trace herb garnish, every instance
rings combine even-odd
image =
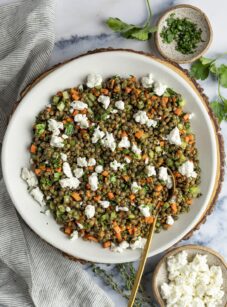
[[[112,273],[112,270],[106,270],[103,268],[94,264],[91,265],[93,271],[95,275],[100,277],[106,285],[110,287],[116,292],[128,300],[129,299],[131,290],[133,286],[136,274],[135,268],[134,267],[132,263],[126,263],[124,264],[119,264],[114,267],[114,270],[117,270],[122,280],[123,284],[116,281],[115,280]],[[134,307],[142,307],[149,306],[156,307],[157,305],[153,303],[152,304],[152,299],[146,296],[142,287],[140,286],[134,305]]]
[[[190,73],[193,78],[197,79],[204,80],[210,75],[212,75],[218,82],[218,98],[212,102],[211,101],[211,106],[213,110],[214,113],[218,119],[218,120],[220,124],[222,120],[227,120],[227,98],[224,97],[221,93],[221,87],[227,88],[227,65],[223,64],[219,66],[216,65],[216,61],[222,57],[227,54],[227,53],[225,53],[214,59],[202,57],[198,60],[192,64]]]
[[[183,54],[190,54],[194,53],[197,47],[199,42],[203,42],[201,37],[202,31],[200,28],[198,29],[197,25],[191,21],[186,18],[178,18],[174,17],[175,13],[172,13],[168,19],[166,21],[168,26],[164,26],[160,34],[163,40],[163,42],[169,44],[174,41],[176,42],[176,46],[175,49]]]
[[[155,27],[151,26],[152,14],[151,8],[150,5],[149,0],[146,0],[148,11],[148,16],[146,21],[144,25],[143,26],[139,26],[131,24],[128,24],[124,22],[118,18],[114,18],[110,17],[106,22],[109,27],[115,32],[122,34],[120,35],[128,39],[135,39],[144,41],[148,40],[153,32],[157,31],[157,27]]]

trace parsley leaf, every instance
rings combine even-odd
[[[210,69],[213,64],[214,60],[201,57],[203,58],[201,58],[192,64],[190,73],[192,77],[193,77],[196,79],[205,80],[209,75]]]
[[[227,65],[222,64],[218,69],[218,73],[221,86],[225,87],[226,89],[227,87]]]
[[[111,17],[107,19],[106,24],[115,32],[119,33],[124,37],[128,39],[135,39],[139,40],[144,41],[148,40],[153,32],[157,31],[157,27],[151,27],[150,25],[152,18],[152,14],[149,1],[150,0],[146,0],[148,9],[148,17],[145,24],[142,26],[137,26],[132,24],[128,24],[118,18],[115,18]]]

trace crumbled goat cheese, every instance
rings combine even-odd
[[[125,157],[124,160],[127,161],[125,162],[129,164],[130,162],[131,164],[131,159],[129,157]]]
[[[125,106],[124,102],[121,100],[115,102],[115,107],[120,110],[124,110]]]
[[[110,206],[110,202],[108,201],[99,201],[99,204],[104,208],[108,208]]]
[[[89,158],[87,165],[88,166],[95,166],[96,164],[96,160],[93,158]]]
[[[77,165],[80,167],[87,167],[87,162],[86,157],[78,157],[77,160]]]
[[[96,191],[98,188],[98,180],[97,173],[93,172],[95,173],[93,173],[90,175],[88,180],[91,187],[92,192],[93,191]]]
[[[128,242],[126,241],[122,241],[117,247],[113,242],[111,245],[111,251],[116,252],[122,253],[120,252],[122,252],[130,246]]]
[[[148,117],[146,113],[146,111],[138,111],[137,113],[133,115],[133,117],[137,123],[144,124],[146,124],[149,118]]]
[[[67,206],[65,210],[67,211],[65,212],[70,212],[71,210],[71,208]]]
[[[85,228],[83,226],[83,225],[77,222],[77,226],[81,229]]]
[[[115,171],[116,171],[119,169],[117,168],[122,169],[124,168],[124,164],[120,163],[115,160],[110,163],[110,167]]]
[[[78,114],[74,116],[74,121],[81,127],[79,128],[87,129],[89,126],[88,118],[87,118],[86,114]]]
[[[82,177],[84,173],[83,168],[76,168],[76,170],[75,168],[73,172],[75,177],[77,178],[81,178]]]
[[[122,138],[118,145],[119,148],[129,148],[131,144],[127,136],[126,136],[122,137]]]
[[[131,186],[131,189],[133,193],[137,193],[141,188],[141,186],[137,184],[138,183],[134,181]]]
[[[222,271],[219,266],[213,266],[209,267],[207,263],[207,256],[198,254],[197,254],[190,263],[188,260],[188,256],[187,252],[183,251],[175,255],[168,257],[167,262],[168,275],[169,283],[163,283],[161,286],[161,295],[166,301],[166,307],[174,307],[189,306],[194,307],[215,307],[222,303],[222,299],[224,295]]]
[[[70,235],[70,237],[69,235],[70,240],[74,240],[78,239],[79,236],[78,231],[74,230]]]
[[[29,170],[25,167],[23,168],[22,169],[21,174],[21,178],[25,181],[26,181],[27,184],[29,188],[34,187],[38,185],[38,181],[36,176],[34,172],[33,174],[33,171]]]
[[[59,182],[62,188],[67,188],[67,187],[71,189],[77,189],[80,183],[80,182],[77,178],[73,177],[69,178],[61,179]]]
[[[159,179],[164,181],[165,182],[168,189],[172,188],[172,179],[170,175],[168,175],[168,171],[166,167],[160,167],[159,170]]]
[[[69,138],[66,134],[62,134],[62,138],[64,139],[68,139]]]
[[[67,161],[67,155],[63,153],[60,154],[60,155],[63,162]]]
[[[95,172],[98,173],[102,173],[103,169],[103,166],[101,165],[97,165],[95,169]]]
[[[189,118],[190,120],[195,117],[195,114],[194,113],[190,113],[189,116]]]
[[[51,138],[50,145],[53,147],[61,148],[64,147],[64,143],[63,143],[64,141],[62,137],[59,137],[55,135],[52,135]]]
[[[140,206],[139,207],[140,211],[144,217],[148,217],[151,216],[150,209],[148,206],[142,205]]]
[[[146,166],[146,172],[148,176],[148,177],[155,176],[156,176],[156,171],[154,166],[150,165]]]
[[[109,148],[113,151],[115,151],[116,147],[116,144],[113,134],[111,133],[106,132],[106,133],[105,137],[101,140],[101,142],[105,148],[106,147]]]
[[[118,113],[118,110],[116,109],[114,109],[110,111],[112,112],[110,113],[114,114]]]
[[[40,187],[37,187],[33,188],[30,192],[31,196],[42,206],[46,205],[45,204],[44,198],[44,194],[42,192],[39,188]]]
[[[138,248],[143,249],[145,245],[147,240],[145,238],[139,237],[135,242],[130,244],[130,248],[133,250],[138,249]]]
[[[86,83],[87,87],[92,88],[98,86],[100,86],[102,82],[102,78],[100,74],[98,74],[92,73],[93,74],[89,74],[87,77],[87,81]]]
[[[100,95],[98,99],[98,103],[99,102],[102,104],[104,109],[107,109],[109,107],[110,101],[110,97],[109,96],[101,95]]]
[[[63,172],[66,176],[66,177],[70,178],[73,177],[72,173],[71,168],[68,162],[64,162],[63,165]]]
[[[92,143],[96,143],[105,136],[105,133],[102,131],[101,131],[99,126],[96,127],[98,128],[95,128],[92,138]]]
[[[85,103],[81,101],[74,101],[71,103],[71,107],[74,109],[79,110],[83,110],[88,108],[88,105]]]
[[[85,208],[85,214],[88,219],[93,218],[95,214],[95,206],[91,205],[87,205]]]
[[[159,82],[155,82],[154,85],[154,93],[159,96],[163,95],[166,90],[168,86]]]
[[[174,224],[174,220],[171,215],[169,216],[167,216],[166,223],[168,225],[173,225]]]
[[[144,162],[146,166],[149,162],[149,158],[147,156],[144,161]]]
[[[63,123],[61,122],[59,122],[54,119],[49,119],[48,122],[48,130],[51,131],[54,136],[58,136],[60,133],[60,129],[63,129],[64,127]]]
[[[158,121],[152,119],[148,119],[146,123],[147,127],[154,127],[155,129],[156,125],[157,127]]]
[[[137,146],[135,143],[133,143],[132,148],[132,150],[135,154],[140,155],[142,152],[142,150],[138,147]]]
[[[178,169],[178,170],[183,176],[195,178],[197,177],[197,173],[194,170],[194,165],[192,161],[187,161],[181,165]]]
[[[152,87],[152,86],[154,82],[153,77],[151,73],[149,73],[148,76],[143,76],[141,79],[142,86],[145,88],[149,88]]]
[[[129,211],[129,208],[128,207],[124,207],[116,206],[115,209],[117,212],[120,211],[124,211],[125,212]]]
[[[174,144],[179,146],[180,145],[182,144],[180,136],[180,132],[178,128],[179,127],[175,127],[169,134],[167,137],[167,141],[168,140],[170,144]]]

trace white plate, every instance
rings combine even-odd
[[[36,84],[25,96],[21,101],[11,119],[5,136],[2,153],[2,165],[4,177],[8,191],[17,210],[28,225],[42,238],[57,248],[75,257],[96,262],[109,263],[119,263],[137,260],[140,254],[140,250],[128,250],[120,254],[104,249],[98,244],[81,240],[70,241],[60,230],[53,218],[40,213],[40,207],[27,192],[27,187],[20,177],[21,167],[28,166],[29,156],[28,148],[32,137],[31,128],[36,116],[49,102],[50,97],[57,91],[74,86],[84,81],[87,75],[92,72],[99,73],[105,78],[117,74],[125,77],[131,74],[140,77],[151,72],[156,80],[163,82],[183,95],[187,102],[185,109],[195,114],[192,120],[192,128],[196,135],[196,139],[202,172],[201,191],[203,195],[194,202],[189,213],[181,215],[179,219],[170,230],[161,232],[154,237],[152,248],[149,255],[152,256],[165,250],[184,237],[188,232],[194,228],[204,214],[211,200],[215,187],[215,182],[219,173],[219,158],[217,154],[217,141],[214,127],[201,96],[192,83],[180,70],[164,61],[159,60],[140,54],[124,50],[107,51],[82,56],[59,67]]]

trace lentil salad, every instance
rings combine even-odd
[[[195,146],[195,137],[190,128],[190,114],[183,111],[185,102],[182,96],[163,84],[154,81],[151,74],[138,80],[135,76],[124,78],[115,76],[103,81],[100,75],[90,73],[85,84],[59,92],[52,97],[51,104],[40,112],[33,127],[33,140],[30,148],[31,156],[31,170],[22,168],[22,178],[27,182],[31,195],[42,205],[46,206],[60,225],[65,234],[72,238],[82,237],[83,239],[101,243],[104,248],[110,247],[115,251],[120,252],[128,247],[135,248],[143,247],[149,227],[153,222],[157,207],[161,206],[155,232],[169,229],[178,218],[180,213],[189,211],[194,197],[199,197],[200,170],[197,150]]]

